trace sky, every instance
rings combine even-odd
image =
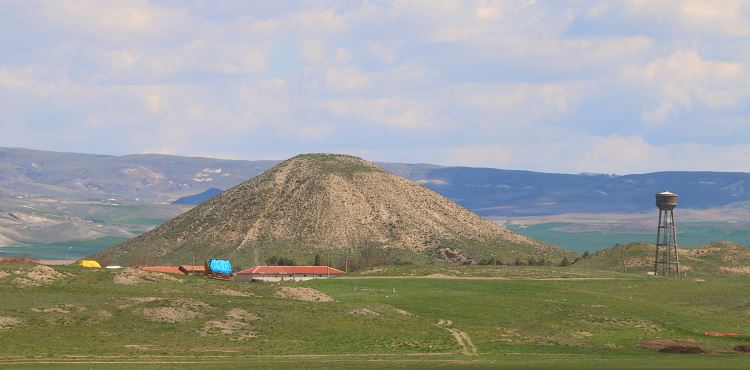
[[[0,0],[0,146],[101,154],[158,153],[238,159],[283,159],[305,152],[347,153],[378,161],[491,167],[565,173],[594,172],[622,174],[666,170],[750,171],[750,2],[729,0],[539,1],[176,1]]]

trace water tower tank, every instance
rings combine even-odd
[[[656,206],[661,210],[673,210],[677,205],[677,194],[667,191],[656,194]]]

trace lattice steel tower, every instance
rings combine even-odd
[[[679,277],[679,262],[677,248],[677,233],[674,215],[674,210],[677,205],[677,195],[668,191],[656,194],[656,205],[659,209],[659,223],[657,231],[657,238],[654,265],[654,273],[658,275],[660,274],[659,270],[661,269],[661,275],[668,276],[673,270]]]

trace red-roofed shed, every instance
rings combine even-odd
[[[259,266],[243,270],[237,273],[235,280],[240,281],[266,281],[270,282],[283,281],[302,280],[323,279],[331,277],[335,277],[346,273],[336,268],[325,266]]]
[[[181,265],[180,264],[179,269],[182,273],[189,275],[204,275],[205,273],[205,266],[203,265]]]
[[[178,267],[170,266],[145,266],[147,267],[142,267],[139,269],[146,271],[165,273],[179,274],[183,274],[183,273]]]

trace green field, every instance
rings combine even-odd
[[[55,268],[72,275],[45,286],[18,287],[14,271],[27,272],[30,265],[0,265],[10,275],[0,278],[0,318],[15,318],[21,321],[0,330],[0,364],[33,367],[68,368],[75,363],[85,367],[177,368],[182,367],[225,368],[256,366],[268,368],[577,368],[679,368],[746,368],[750,357],[731,351],[735,345],[750,345],[749,338],[708,338],[702,334],[707,331],[746,333],[750,327],[750,289],[746,278],[723,275],[702,275],[702,281],[655,278],[601,271],[594,273],[558,267],[443,267],[439,275],[399,276],[353,276],[349,279],[318,280],[296,285],[314,288],[333,297],[336,302],[311,302],[273,297],[279,285],[217,281],[185,276],[134,285],[113,284],[115,272],[83,269],[70,266]],[[639,347],[640,342],[657,339],[687,340],[710,350],[703,355],[669,354]],[[227,323],[233,308],[251,312],[252,318],[223,327],[224,332],[203,329],[211,322]],[[172,323],[158,321],[147,312],[193,312],[187,317]],[[389,273],[410,274],[408,267],[399,266]],[[455,339],[453,333],[464,333],[469,341]]]

